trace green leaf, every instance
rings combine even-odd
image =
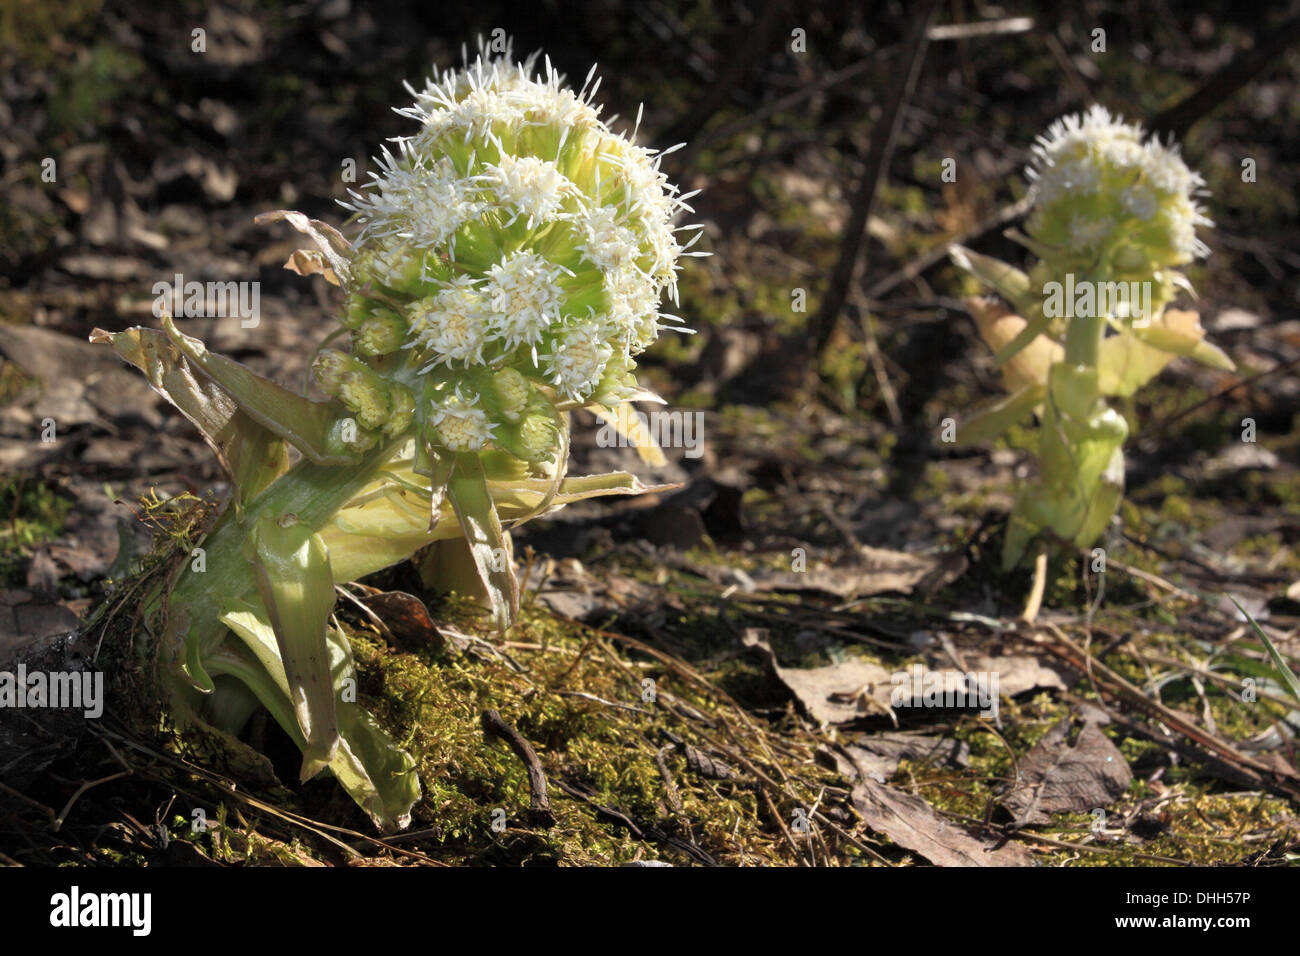
[[[289,467],[287,446],[281,438],[248,415],[220,385],[206,376],[195,376],[188,360],[166,335],[155,329],[135,328],[112,334],[96,328],[91,336],[92,342],[109,344],[123,358],[141,370],[151,385],[197,427],[236,486],[238,505],[246,504]]]
[[[327,551],[321,537],[291,515],[278,520],[263,516],[253,527],[245,550],[253,566],[258,591],[269,616],[287,678],[294,711],[305,741],[302,780],[308,780],[332,761],[339,741],[335,699],[331,682],[325,636],[327,623],[335,601],[334,582]]]
[[[437,527],[442,514],[448,488],[454,470],[455,462],[454,455],[430,446],[428,450],[430,468],[426,475],[430,478],[429,513],[428,531],[433,532]]]
[[[356,463],[360,455],[340,453],[336,443],[330,442],[330,432],[339,416],[339,408],[333,403],[314,402],[256,374],[240,363],[208,350],[202,341],[179,332],[169,316],[164,315],[161,321],[170,339],[194,365],[227,393],[247,415],[292,444],[313,462],[325,465],[342,465]]]
[[[1254,619],[1233,596],[1228,597],[1250,624],[1257,636],[1261,640],[1290,693],[1300,702],[1300,680],[1287,664],[1271,640]]]
[[[429,528],[428,490],[418,491],[419,480],[407,461],[405,469],[395,468],[367,486],[320,529],[337,581],[354,580],[400,562],[431,543],[462,535],[461,525],[449,502],[442,500],[434,528]],[[631,474],[620,472],[565,478],[549,502],[549,509],[594,497],[658,493],[680,487],[672,484],[647,485]],[[513,525],[536,514],[546,502],[554,487],[552,478],[525,478],[499,482],[486,482],[501,522]]]
[[[401,829],[409,824],[409,812],[421,793],[414,760],[384,730],[377,720],[342,692],[348,680],[355,691],[356,672],[350,648],[344,635],[332,628],[326,634],[331,681],[336,694],[340,743],[328,769],[381,830]],[[301,749],[306,745],[289,699],[288,682],[278,652],[277,640],[263,606],[234,601],[220,619],[243,641],[243,655],[231,655],[226,644],[213,657],[212,671],[233,674],[246,684]]]
[[[1127,397],[1160,373],[1174,356],[1185,356],[1209,366],[1227,371],[1235,370],[1235,365],[1224,352],[1206,340],[1197,313],[1167,309],[1145,326],[1132,326],[1102,341],[1099,362],[1102,390],[1107,394]]]
[[[949,247],[949,256],[954,264],[970,273],[1009,302],[1021,316],[1028,316],[1037,312],[1041,300],[1032,293],[1030,278],[1026,273],[998,259],[980,254],[959,245]]]
[[[1123,451],[1117,448],[1113,451],[1109,465],[1102,474],[1086,505],[1085,514],[1073,541],[1080,548],[1088,547],[1100,538],[1118,508],[1123,495],[1125,474]]]
[[[1235,371],[1235,364],[1221,349],[1199,336],[1174,329],[1153,324],[1146,327],[1133,327],[1133,334],[1139,340],[1160,350],[1175,355],[1189,357],[1208,366],[1227,371]]]
[[[977,413],[958,427],[956,439],[958,444],[965,445],[975,444],[1001,435],[1014,425],[1028,417],[1042,403],[1047,391],[1044,385],[1031,385]]]
[[[512,624],[518,613],[519,601],[518,584],[503,533],[499,516],[489,490],[481,461],[477,455],[470,453],[458,453],[448,486],[448,496],[458,519],[491,604],[496,625],[502,633]]]

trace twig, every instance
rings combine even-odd
[[[946,260],[951,245],[966,245],[988,233],[1005,225],[1027,213],[1032,204],[1027,197],[1008,205],[972,228],[935,246],[911,261],[901,269],[880,280],[866,290],[867,306],[879,310],[878,300],[898,286],[916,278],[940,262]]]
[[[1128,574],[1153,585],[1167,592],[1190,602],[1203,605],[1207,603],[1198,595],[1180,588],[1156,574],[1131,566],[1108,556],[1107,561],[1107,566]]]
[[[1065,50],[1055,33],[1050,30],[1042,30],[1041,34],[1049,50],[1066,76],[1075,96],[1081,101],[1086,102],[1093,98],[1078,69]]]
[[[481,721],[485,734],[502,739],[526,766],[531,792],[529,812],[534,825],[550,828],[557,822],[548,800],[546,777],[540,761],[531,745],[516,729],[507,724],[496,710],[488,709],[481,714]]]
[[[1150,437],[1155,437],[1162,434],[1174,423],[1217,401],[1233,391],[1252,384],[1264,378],[1292,369],[1300,364],[1300,356],[1285,363],[1259,373],[1228,386],[1187,408],[1166,419],[1157,426]]]
[[[1054,642],[1043,638],[1041,631],[1033,635],[1039,645],[1077,670],[1091,675],[1095,682],[1181,734],[1230,765],[1255,785],[1268,781],[1279,791],[1294,798],[1300,791],[1296,778],[1284,778],[1271,766],[1242,753],[1228,743],[1202,729],[1178,712],[1149,697],[1123,677],[1075,645],[1060,629],[1048,622],[1045,628],[1057,638]]]
[[[1046,550],[1040,549],[1035,557],[1034,576],[1029,596],[1021,616],[1021,620],[1031,624],[1036,618],[1040,610],[1045,588],[1048,566],[1048,556]]]
[[[870,148],[851,208],[851,214],[845,230],[840,257],[811,329],[817,357],[821,357],[830,343],[845,303],[849,286],[857,270],[870,213],[879,183],[891,157],[895,138],[905,102],[909,99],[918,79],[928,41],[926,33],[939,5],[939,0],[924,0],[918,7],[903,46],[904,52],[893,84],[886,92],[880,119],[871,137]]]
[[[2,782],[0,782],[0,792],[7,793],[12,796],[31,806],[40,810],[48,816],[51,821],[56,819],[57,815],[53,809],[44,805]]]
[[[683,151],[688,154],[713,142],[725,140],[741,133],[771,116],[787,111],[819,93],[852,79],[878,63],[878,58],[873,57],[860,60],[826,76],[816,82],[804,86],[732,122],[711,130],[706,130],[692,140]]]
[[[750,70],[752,66],[769,46],[769,39],[777,20],[777,14],[785,7],[785,0],[767,0],[755,23],[751,25],[746,41],[730,58],[721,74],[710,85],[702,98],[687,115],[661,134],[660,140],[673,144],[693,139],[719,110]]]
[[[667,801],[673,812],[679,815],[683,813],[683,807],[674,781],[665,761],[665,754],[674,750],[673,745],[666,745],[656,752],[655,761],[664,785]]]
[[[85,793],[97,786],[131,775],[132,770],[124,770],[96,780],[82,783],[69,799],[58,816],[53,822],[51,829],[56,833],[60,830],[74,804]]]
[[[1159,134],[1169,134],[1181,139],[1196,122],[1220,106],[1264,72],[1270,63],[1300,39],[1300,16],[1296,16],[1276,27],[1264,30],[1254,41],[1250,48],[1235,55],[1231,61],[1211,75],[1193,92],[1159,113],[1151,120],[1150,127]]]
[[[931,27],[926,34],[930,41],[937,42],[965,39],[984,36],[1017,34],[1027,32],[1034,28],[1035,22],[1032,17],[1014,17],[994,20],[976,21],[957,24],[947,24]]]
[[[888,377],[877,336],[875,319],[860,290],[854,289],[853,298],[859,306],[861,315],[861,325],[866,340],[868,357],[891,423],[895,429],[902,429],[903,419],[894,388]]]

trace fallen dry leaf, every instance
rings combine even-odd
[[[1050,821],[1048,814],[1055,812],[1076,812],[1106,807],[1126,791],[1134,776],[1120,752],[1104,733],[1093,715],[1086,715],[1074,743],[1070,744],[1069,735],[1074,718],[1066,718],[1059,722],[1018,762],[1018,780],[1000,801],[1018,824],[1042,824]]]
[[[945,820],[920,797],[902,792],[864,778],[852,790],[852,802],[865,823],[874,831],[884,835],[900,846],[918,854],[938,866],[1033,866],[1033,856],[1021,845],[1009,842],[995,849],[993,841],[978,838]]]
[[[938,569],[940,562],[936,557],[863,546],[859,554],[847,556],[845,564],[823,568],[810,568],[805,571],[766,571],[753,573],[752,578],[758,591],[818,591],[848,600],[889,592],[910,593],[914,588]]]
[[[888,714],[891,691],[891,671],[872,662],[854,659],[818,668],[782,668],[760,629],[749,629],[743,641],[764,657],[776,677],[789,688],[805,712],[818,723],[847,723],[872,714]]]
[[[971,672],[997,673],[999,696],[1014,697],[1032,690],[1066,690],[1069,674],[1062,666],[1042,661],[1035,657],[1026,655],[986,655],[972,656],[966,655],[963,660]]]
[[[883,733],[862,736],[850,743],[845,748],[862,772],[882,782],[893,774],[901,760],[925,761],[959,767],[964,766],[969,762],[969,745],[964,742],[932,735],[904,733]],[[877,772],[882,776],[873,777]]]
[[[448,642],[435,625],[424,602],[414,595],[400,591],[391,591],[366,596],[360,600],[367,607],[383,622],[400,648],[404,650],[442,650]]]
[[[902,759],[906,759],[963,768],[969,763],[970,746],[964,742],[929,734],[898,732],[858,736],[834,749],[827,747],[818,748],[823,763],[836,769],[852,784],[865,777],[884,784],[895,772]]]

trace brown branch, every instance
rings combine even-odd
[[[549,828],[556,824],[556,819],[549,803],[545,773],[535,751],[526,739],[514,728],[507,724],[496,710],[488,709],[481,714],[481,723],[485,734],[502,739],[525,765],[528,775],[531,794],[529,813],[530,824]]]
[[[922,0],[903,42],[903,52],[893,84],[886,92],[880,119],[873,133],[861,177],[851,204],[851,214],[845,229],[840,256],[819,309],[812,322],[810,331],[815,345],[815,355],[820,358],[830,343],[847,299],[848,288],[857,270],[870,214],[879,183],[891,157],[896,133],[904,106],[915,87],[928,42],[927,32],[939,5],[939,0]]]
[[[659,140],[669,145],[693,139],[725,104],[727,100],[748,74],[763,52],[767,48],[779,14],[785,9],[785,0],[767,0],[756,20],[750,27],[746,41],[728,60],[724,69],[689,113],[658,136]]]
[[[1295,16],[1275,28],[1263,30],[1250,48],[1235,55],[1231,61],[1204,80],[1198,88],[1155,116],[1150,123],[1152,130],[1162,135],[1172,135],[1181,140],[1194,124],[1226,102],[1265,71],[1271,62],[1300,40],[1300,16]]]

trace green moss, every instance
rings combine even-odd
[[[60,75],[60,82],[48,100],[48,109],[52,126],[57,131],[71,134],[89,127],[99,125],[108,117],[111,106],[125,93],[145,67],[139,58],[107,41],[101,41],[92,46],[84,58],[79,60],[69,71]]]
[[[0,406],[10,402],[29,386],[35,383],[35,380],[25,374],[17,364],[0,358]]]
[[[93,23],[102,5],[102,0],[67,0],[57,3],[50,3],[45,0],[9,0],[0,7],[0,47],[15,52],[24,63],[42,69],[54,64],[60,54],[60,47],[50,42],[52,37],[68,34],[84,34]]]
[[[40,543],[51,540],[60,534],[72,502],[58,493],[54,484],[44,480],[19,476],[0,477],[0,587],[19,587],[22,582],[22,572],[31,548]]]
[[[395,651],[358,627],[351,631],[363,700],[415,755],[426,793],[414,811],[415,826],[433,831],[420,848],[448,862],[579,864],[624,862],[647,854],[647,839],[638,839],[598,808],[614,809],[644,831],[676,832],[681,824],[670,804],[655,756],[672,734],[702,748],[710,745],[688,721],[644,697],[647,678],[659,692],[706,713],[718,713],[719,701],[654,660],[630,656],[588,629],[530,612],[511,634],[507,652],[523,671],[491,652],[443,656]],[[780,831],[765,820],[752,792],[731,782],[703,780],[687,769],[683,756],[671,748],[664,755],[686,818],[699,847],[717,859],[737,862],[737,847],[744,847],[752,862],[783,860]],[[485,739],[480,719],[490,707],[533,745],[552,782],[549,794],[557,825],[542,829],[528,822],[529,784],[523,763],[502,742]],[[791,765],[785,770],[811,801],[823,772]],[[472,633],[481,618],[464,605],[451,604],[439,612]],[[650,842],[656,856],[678,863],[691,863],[691,856],[664,839]],[[493,831],[493,814],[504,810],[506,829]],[[584,795],[584,800],[566,792],[565,786]]]

